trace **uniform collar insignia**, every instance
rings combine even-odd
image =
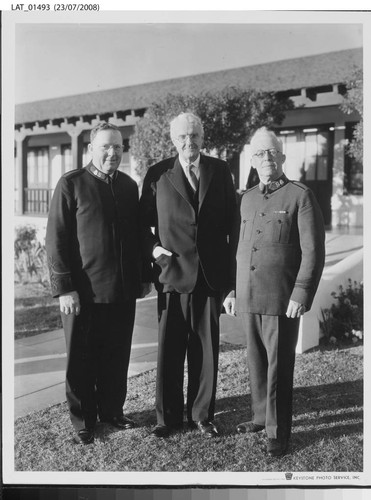
[[[273,192],[285,185],[288,181],[287,177],[283,174],[280,178],[275,181],[273,181],[266,185],[261,182],[259,183],[259,187],[260,191],[264,194]]]
[[[109,183],[110,176],[107,174],[106,174],[98,169],[91,163],[89,166],[89,171],[96,177],[107,183]],[[112,176],[112,180],[115,180],[117,176],[117,171],[115,171]]]

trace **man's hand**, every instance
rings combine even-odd
[[[67,315],[70,314],[74,313],[79,316],[81,310],[80,306],[80,302],[78,292],[74,291],[59,296],[60,310],[62,312]]]
[[[236,316],[235,305],[235,303],[236,301],[234,292],[231,292],[225,299],[223,303],[223,305],[227,314],[229,315]]]
[[[141,283],[139,295],[139,298],[143,298],[151,292],[152,288],[152,284],[149,282],[147,283]]]
[[[163,255],[171,256],[172,254],[173,253],[160,246],[156,246],[153,251],[153,257],[156,259],[160,257],[160,255],[165,254]]]
[[[286,316],[289,318],[297,318],[304,314],[306,310],[305,306],[295,301],[291,300],[290,301],[287,309]]]

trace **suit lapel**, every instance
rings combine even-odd
[[[200,173],[199,196],[199,208],[200,208],[204,200],[206,194],[210,185],[210,183],[215,171],[213,167],[210,164],[205,157],[201,155],[200,162]]]
[[[174,162],[174,166],[166,172],[166,174],[170,182],[173,186],[186,201],[192,206],[192,201],[190,197],[189,190],[187,187],[187,181],[181,165],[177,156]]]

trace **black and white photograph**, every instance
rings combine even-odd
[[[22,484],[277,486],[281,485],[350,487],[370,484],[370,436],[363,413],[368,401],[364,338],[368,314],[364,306],[366,222],[368,214],[364,186],[368,97],[363,95],[363,82],[369,72],[371,12],[313,11],[176,12],[94,11],[85,12],[2,12],[2,36],[8,47],[3,62],[2,196],[3,276],[3,472],[5,483]]]

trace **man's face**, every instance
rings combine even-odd
[[[285,155],[280,150],[281,146],[272,134],[266,133],[262,133],[255,138],[251,144],[251,152],[252,156],[251,161],[252,166],[257,170],[260,180],[265,183],[273,181],[279,178],[283,172],[283,164],[285,160]]]
[[[89,145],[89,150],[92,156],[92,161],[95,167],[106,174],[112,174],[118,167],[120,163],[122,155],[122,137],[119,131],[107,129],[99,131],[92,142]]]
[[[202,128],[196,122],[189,121],[185,118],[180,118],[174,125],[172,132],[172,141],[182,159],[188,163],[190,163],[197,159],[201,149],[203,140],[203,135]]]

